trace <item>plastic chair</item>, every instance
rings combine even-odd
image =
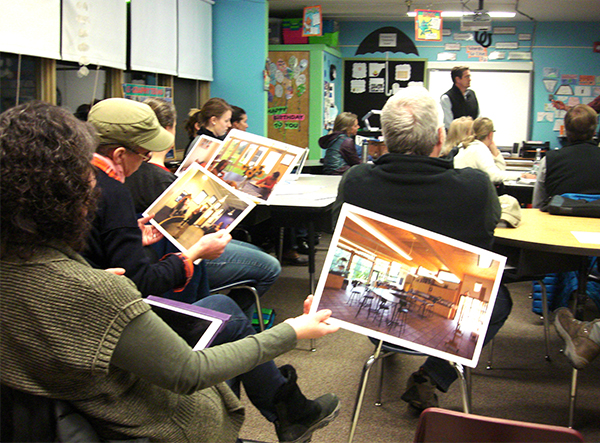
[[[550,443],[583,442],[583,437],[578,431],[568,428],[550,425],[524,422],[469,414],[437,408],[428,408],[421,413],[417,427],[414,442],[419,443],[435,442],[446,443],[505,442],[541,443],[546,442]]]
[[[402,354],[420,356],[425,356],[425,354],[413,350],[388,343],[371,339],[373,342],[377,343],[374,352],[365,363],[363,369],[356,400],[352,420],[350,434],[348,442],[352,443],[358,421],[363,401],[369,374],[372,367],[377,361],[381,361],[380,368],[380,376],[377,399],[374,406],[382,406],[383,377],[383,359],[394,354]],[[469,414],[471,407],[470,367],[464,368],[459,364],[453,364],[458,376],[460,386],[464,412]]]
[[[254,280],[245,280],[236,282],[225,285],[215,288],[210,288],[210,294],[221,293],[224,291],[230,291],[234,289],[244,289],[250,291],[253,295],[255,300],[254,301],[258,315],[260,328],[261,332],[265,330],[264,323],[262,320],[262,310],[260,301],[260,297],[255,287],[257,282]]]

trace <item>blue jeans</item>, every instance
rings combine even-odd
[[[233,239],[226,247],[222,255],[215,260],[204,260],[206,267],[209,287],[212,289],[244,280],[255,280],[257,293],[261,296],[271,287],[278,277],[281,271],[281,266],[276,258],[266,253],[256,246],[251,244]],[[229,295],[237,302],[244,311],[253,306],[254,298],[244,294],[239,294],[233,291]]]
[[[491,341],[503,325],[510,313],[512,308],[512,301],[508,289],[502,284],[499,289],[486,334],[484,340],[484,346]],[[446,360],[435,357],[428,357],[422,367],[432,380],[442,392],[446,392],[450,386],[458,377],[457,373],[451,364]]]
[[[274,422],[277,418],[276,412],[273,401],[274,396],[277,391],[286,381],[273,361],[269,361],[258,366],[246,373],[240,375],[234,379],[228,381],[229,386],[240,397],[240,381],[244,386],[245,390],[250,400],[254,405],[269,421]],[[231,315],[223,330],[218,334],[211,346],[235,341],[251,335],[256,334],[248,318],[235,302],[227,296],[218,294],[206,297],[193,304]]]
[[[162,295],[163,297],[188,303],[192,303],[209,295],[209,288],[215,288],[244,280],[255,280],[257,291],[260,297],[268,290],[278,277],[281,271],[281,266],[277,260],[254,245],[236,240],[231,240],[220,257],[213,260],[202,260],[199,265],[195,265],[193,277],[184,290],[179,292],[170,291]],[[243,294],[233,291],[230,295],[241,307],[245,311],[254,307],[254,298]],[[157,251],[159,258],[169,252],[177,252],[177,248],[165,239],[152,247]],[[250,317],[253,312],[246,312]]]

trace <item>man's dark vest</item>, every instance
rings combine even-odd
[[[566,193],[600,194],[600,147],[597,146],[590,142],[581,142],[581,143],[565,146],[559,150],[552,150],[547,152],[546,157],[546,174],[545,185],[547,196],[560,195]]]
[[[451,89],[446,92],[451,102],[451,107],[454,119],[465,116],[470,116],[474,119],[478,118],[479,112],[478,102],[474,91],[468,89],[466,95],[466,100],[459,88],[455,84]]]

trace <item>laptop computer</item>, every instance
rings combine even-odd
[[[149,296],[143,300],[152,306],[152,310],[160,317],[195,350],[200,350],[209,346],[213,341],[216,336],[223,328],[230,317],[230,315],[193,305],[169,299],[153,296]]]

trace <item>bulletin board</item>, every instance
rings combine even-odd
[[[269,84],[268,99],[268,116],[267,121],[269,138],[303,148],[309,146],[309,71],[310,51],[270,51],[268,63]]]
[[[373,59],[348,59],[344,60],[344,111],[357,114],[361,128],[365,128],[362,119],[370,110],[381,110],[389,98],[396,91],[412,82],[424,82],[426,69],[426,60],[416,59],[387,59],[383,58]],[[380,127],[379,118],[375,117],[370,120],[372,126]]]

